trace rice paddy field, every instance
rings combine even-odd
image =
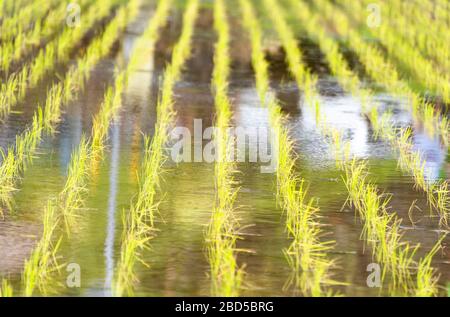
[[[387,0],[0,0],[0,296],[143,296],[147,297],[192,296],[320,296],[450,296],[450,187],[449,116],[450,94],[450,3],[445,0],[410,1]]]

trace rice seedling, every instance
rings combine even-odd
[[[237,266],[236,256],[236,246],[238,222],[234,213],[234,201],[238,192],[233,175],[236,171],[235,163],[231,162],[228,158],[230,147],[234,146],[234,140],[227,134],[227,129],[230,125],[231,111],[228,96],[228,78],[230,70],[229,41],[229,27],[227,19],[225,2],[221,0],[214,2],[214,27],[218,37],[215,47],[214,65],[212,84],[214,94],[216,111],[217,115],[215,140],[218,153],[218,159],[215,167],[216,189],[216,199],[206,237],[207,241],[207,251],[211,274],[211,292],[213,296],[238,296],[242,281],[243,270]]]
[[[31,128],[26,130],[24,133],[16,137],[16,141],[14,146],[10,146],[7,152],[2,151],[2,163],[0,167],[1,182],[0,191],[0,200],[3,206],[7,207],[10,211],[12,207],[12,195],[16,190],[15,185],[22,172],[31,161],[37,145],[41,138],[43,121],[43,113],[41,108],[39,108],[33,118],[33,122]]]
[[[292,270],[292,275],[286,286],[294,285],[296,289],[306,295],[315,296],[331,295],[328,285],[334,283],[330,277],[330,270],[335,263],[327,258],[327,253],[335,242],[321,240],[323,233],[320,225],[317,221],[317,210],[314,198],[307,200],[307,191],[305,181],[294,172],[295,160],[295,154],[293,150],[293,143],[285,124],[286,118],[282,113],[279,104],[269,92],[268,67],[262,48],[262,32],[250,2],[246,0],[241,0],[240,2],[244,25],[250,35],[252,46],[252,64],[255,71],[256,85],[262,104],[268,107],[270,115],[270,123],[272,131],[276,136],[276,144],[278,148],[277,173],[277,195],[280,205],[286,213],[286,228],[291,241],[290,247],[284,250],[289,265]],[[300,67],[295,67],[296,80],[311,80],[306,71]],[[284,31],[288,31],[281,27]]]
[[[49,201],[44,211],[43,220],[43,231],[41,237],[28,260],[26,260],[22,278],[23,284],[23,292],[25,296],[32,296],[37,289],[45,295],[50,291],[48,288],[49,282],[47,281],[52,280],[54,286],[57,282],[53,279],[52,275],[62,267],[58,262],[56,254],[60,245],[61,239],[57,239],[55,244],[54,237],[59,220],[57,213],[57,207],[54,201]]]
[[[419,261],[418,265],[417,274],[417,280],[416,291],[414,295],[418,297],[428,297],[437,295],[437,283],[438,277],[435,269],[431,267],[432,260],[435,255],[442,247],[442,242],[447,235],[443,235],[438,241],[429,253]]]
[[[434,211],[440,216],[440,224],[444,226],[448,226],[449,212],[449,201],[448,180],[440,180],[432,182],[426,178],[425,161],[421,153],[415,150],[412,141],[412,130],[409,128],[394,128],[392,123],[391,114],[387,112],[382,115],[379,124],[375,127],[375,138],[380,136],[391,144],[398,154],[398,165],[401,170],[412,175],[416,189],[424,192],[430,207],[430,211]]]
[[[417,250],[418,246],[412,247],[407,243],[400,241],[402,234],[400,231],[400,222],[395,215],[387,212],[389,202],[390,198],[383,198],[383,195],[378,193],[378,188],[373,184],[367,181],[368,173],[365,161],[359,162],[354,159],[351,164],[344,165],[345,173],[344,181],[349,195],[347,203],[358,211],[361,219],[364,223],[363,238],[371,245],[373,253],[377,260],[384,264],[383,280],[388,270],[393,281],[393,292],[402,289],[404,293],[408,290],[412,282],[412,272],[410,271],[413,261],[413,257]]]
[[[157,208],[156,195],[160,180],[160,173],[165,160],[164,147],[168,139],[168,127],[173,123],[173,87],[180,76],[183,65],[190,55],[190,48],[194,25],[198,12],[199,0],[189,0],[183,16],[182,32],[173,50],[171,63],[165,68],[161,92],[157,105],[157,120],[153,138],[145,137],[145,151],[139,181],[138,193],[134,198],[127,213],[122,216],[124,228],[123,230],[120,256],[117,266],[115,280],[112,285],[113,293],[117,296],[129,295],[133,294],[133,287],[137,280],[134,272],[134,268],[137,262],[143,263],[141,256],[141,252],[148,248],[148,243],[155,231],[154,225]]]
[[[88,162],[90,158],[90,152],[89,145],[84,135],[82,137],[79,146],[72,155],[68,170],[68,176],[64,188],[59,196],[59,203],[66,227],[68,233],[74,221],[74,211],[83,205],[83,194],[86,190],[85,186],[88,173],[87,169],[88,167]]]
[[[11,286],[7,280],[5,279],[3,279],[2,282],[0,289],[0,297],[12,297],[13,295],[13,290]]]

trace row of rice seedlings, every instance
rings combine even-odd
[[[238,267],[236,256],[236,242],[238,238],[237,229],[239,224],[234,213],[234,203],[238,190],[235,186],[236,182],[233,176],[236,172],[236,165],[228,159],[230,147],[234,147],[234,139],[226,132],[229,127],[232,114],[230,107],[231,102],[228,97],[228,81],[230,70],[230,59],[229,50],[230,32],[226,12],[226,6],[223,0],[216,0],[214,4],[214,28],[218,36],[215,46],[213,78],[212,82],[216,111],[216,132],[214,136],[217,152],[217,161],[215,166],[216,192],[215,204],[206,237],[208,258],[210,266],[212,296],[238,296],[242,281],[243,269]]]
[[[42,235],[33,250],[29,258],[25,261],[24,270],[22,276],[23,296],[32,296],[37,287],[41,293],[45,295],[52,290],[48,287],[50,280],[53,288],[59,285],[55,278],[55,274],[62,268],[62,264],[58,263],[57,254],[62,238],[55,239],[55,236],[60,219],[58,212],[57,202],[53,200],[49,200],[44,210],[42,229],[43,227]]]
[[[4,117],[10,113],[11,109],[24,99],[27,89],[34,88],[46,75],[57,67],[58,63],[64,63],[69,60],[71,52],[87,33],[96,23],[109,14],[114,4],[121,0],[107,0],[106,3],[99,2],[92,6],[89,10],[83,17],[83,23],[80,27],[74,28],[67,28],[56,38],[47,44],[45,48],[42,48],[34,59],[23,65],[19,71],[10,75],[5,82],[1,84],[0,91],[0,118]]]
[[[49,89],[44,107],[38,107],[33,118],[33,125],[17,136],[15,145],[10,145],[6,153],[2,150],[3,161],[0,167],[0,200],[1,204],[9,209],[12,207],[12,195],[17,190],[15,187],[23,171],[30,162],[39,144],[43,132],[53,133],[56,125],[60,119],[62,105],[72,101],[84,87],[83,84],[90,76],[91,69],[107,54],[114,43],[125,28],[128,20],[136,15],[138,0],[127,3],[126,7],[120,9],[115,18],[109,23],[104,32],[91,43],[86,50],[86,54],[79,58],[75,64],[70,68],[62,82],[56,83]]]
[[[144,44],[148,48],[158,39],[158,31],[165,22],[170,8],[171,1],[161,1],[146,30],[136,41],[133,45],[133,49],[128,64],[125,69],[117,73],[114,85],[114,89],[107,89],[102,106],[101,111],[94,117],[92,131],[89,146],[89,155],[85,155],[93,162],[96,162],[103,156],[104,148],[111,122],[116,115],[121,105],[121,96],[128,77],[130,72],[136,69],[137,65],[142,58]],[[87,164],[88,159],[84,161],[80,161],[76,164],[84,173],[73,173],[80,176],[75,178],[73,182],[68,181],[64,192],[71,193],[64,195],[68,198],[62,200],[66,207],[62,208],[65,219],[73,219],[72,212],[82,205],[82,195],[84,186],[76,185],[77,184],[86,184],[86,178],[81,177],[92,164]]]
[[[44,2],[32,1],[24,7],[18,8],[18,10],[15,10],[14,14],[2,16],[0,27],[0,41],[8,41],[15,37],[21,30],[26,30],[32,26],[34,21],[46,15],[49,10],[60,2],[57,0],[50,0]]]
[[[414,119],[419,120],[424,123],[425,130],[432,135],[439,135],[443,143],[448,145],[449,139],[449,124],[448,119],[440,115],[440,113],[434,109],[432,104],[426,101],[418,94],[411,89],[406,82],[401,79],[397,71],[396,67],[384,58],[383,53],[371,44],[366,42],[359,33],[350,26],[347,16],[341,12],[338,8],[327,1],[320,0],[314,2],[314,6],[330,21],[334,21],[333,24],[340,35],[346,36],[349,47],[357,54],[359,59],[372,79],[381,84],[391,93],[398,96],[406,98],[411,108]]]
[[[384,272],[389,272],[393,283],[393,290],[400,290],[407,291],[411,289],[413,272],[410,267],[414,262],[413,258],[417,247],[412,247],[406,242],[401,241],[402,233],[400,227],[400,221],[394,213],[388,215],[387,208],[389,200],[383,198],[376,186],[367,181],[368,172],[365,161],[359,162],[349,159],[348,154],[349,145],[342,146],[343,138],[339,130],[327,126],[325,115],[320,113],[319,97],[314,87],[310,86],[310,82],[300,82],[299,88],[305,87],[310,90],[306,95],[309,106],[315,106],[320,115],[316,115],[321,133],[329,138],[342,155],[336,156],[337,166],[346,173],[344,179],[349,195],[348,202],[359,211],[361,218],[364,223],[363,237],[371,245],[376,259],[384,265]],[[302,54],[296,42],[294,35],[284,19],[285,15],[282,9],[275,0],[264,0],[266,12],[270,12],[270,17],[285,49],[288,66],[291,71],[301,69],[303,73],[308,71],[302,62]],[[427,281],[427,285],[436,285],[436,278],[432,274],[433,280]],[[417,269],[432,269],[424,266],[417,266]],[[433,292],[428,294],[433,296],[436,290],[434,286]],[[418,290],[417,285],[413,290]],[[424,285],[422,279],[420,285]],[[281,31],[285,33],[281,36]]]
[[[450,71],[450,50],[449,46],[450,40],[450,33],[448,24],[450,20],[449,5],[448,1],[437,5],[441,8],[434,8],[432,1],[424,1],[420,3],[412,3],[408,1],[395,0],[391,1],[384,1],[383,4],[387,8],[383,11],[390,15],[389,21],[394,29],[401,33],[404,39],[413,46],[419,49],[424,56],[431,59],[437,67],[441,67],[446,72]],[[433,14],[434,20],[428,17]],[[439,16],[440,12],[445,16]],[[424,13],[428,11],[429,15]]]
[[[56,208],[57,216],[55,220],[55,226],[63,219],[66,226],[66,231],[68,235],[78,215],[76,211],[84,205],[84,196],[91,171],[91,162],[101,159],[109,128],[121,105],[121,96],[126,82],[126,78],[133,64],[129,63],[126,68],[117,74],[114,84],[114,88],[107,88],[102,106],[98,114],[94,117],[91,138],[88,140],[83,136],[77,149],[73,152],[68,171],[68,175],[64,187],[58,196],[55,203],[51,200],[47,202]],[[38,285],[41,292],[48,292],[50,285],[55,282],[52,274],[61,267],[56,261],[57,245],[46,243],[47,248],[35,248],[32,258],[45,259],[45,254],[51,253],[55,260],[46,266],[42,266],[39,261],[30,262],[26,268],[23,278],[26,296],[31,296]],[[150,41],[156,42],[157,32],[166,20],[170,7],[170,1],[162,1],[146,31],[134,44],[131,59],[137,54],[141,54],[139,42]],[[44,235],[40,240],[51,241],[51,236]],[[36,276],[42,277],[36,283]]]
[[[9,71],[12,65],[18,62],[35,48],[40,46],[61,28],[61,24],[66,17],[67,6],[68,2],[62,1],[59,6],[49,12],[49,14],[41,17],[34,22],[34,27],[29,30],[21,30],[9,41],[3,41],[0,46],[0,69],[7,74]],[[93,0],[80,1],[80,10],[85,10],[88,6],[94,2]]]
[[[441,97],[445,103],[450,103],[450,79],[447,73],[442,72],[431,63],[428,59],[424,58],[416,47],[411,45],[402,38],[398,33],[397,29],[392,27],[388,22],[380,23],[379,27],[373,28],[364,28],[376,37],[387,50],[389,56],[395,58],[408,68],[408,73],[413,74],[414,78],[424,87],[428,88],[433,94]],[[366,16],[362,13],[366,12],[367,5],[372,2],[364,1],[357,1],[351,4],[351,8],[347,8],[347,12],[351,13],[351,15],[361,28],[366,25]],[[398,19],[396,14],[394,20]],[[341,1],[343,4],[348,2]]]
[[[374,92],[367,88],[363,88],[357,75],[350,68],[342,54],[340,53],[338,45],[334,39],[326,33],[324,29],[316,26],[321,25],[319,15],[310,10],[306,4],[290,0],[291,6],[298,12],[297,16],[301,22],[305,30],[311,38],[315,39],[324,53],[332,72],[336,77],[343,88],[362,100],[364,107],[365,114],[373,126],[376,137],[380,137],[389,142],[393,149],[395,149],[399,155],[399,166],[405,171],[412,174],[417,187],[426,193],[430,206],[437,211],[441,218],[441,223],[447,224],[449,209],[449,200],[447,190],[448,185],[446,181],[436,183],[432,184],[425,179],[424,161],[419,152],[413,150],[413,145],[411,139],[411,130],[408,128],[400,128],[396,129],[390,124],[390,118],[387,117],[388,113],[383,116],[381,121],[371,98]]]
[[[257,90],[263,105],[268,107],[270,115],[270,124],[272,131],[275,135],[278,156],[277,167],[277,195],[280,206],[286,213],[286,228],[289,236],[292,240],[290,246],[284,250],[288,263],[292,270],[292,274],[285,287],[294,285],[295,289],[307,296],[317,296],[332,295],[327,286],[334,283],[330,277],[330,269],[334,266],[334,262],[328,258],[327,253],[333,248],[334,241],[322,241],[323,232],[318,219],[318,209],[315,198],[308,198],[306,181],[295,173],[295,165],[296,155],[293,149],[293,142],[286,127],[287,119],[282,113],[279,103],[269,91],[268,63],[264,55],[262,44],[263,37],[261,27],[252,7],[248,0],[241,0],[240,3],[243,16],[244,25],[250,35],[252,46],[252,62],[255,73]],[[305,77],[306,73],[299,69],[299,76]]]
[[[431,211],[435,211],[438,215],[440,219],[440,225],[448,227],[450,218],[450,192],[448,180],[429,181],[426,177],[425,164],[425,160],[420,152],[414,149],[414,145],[412,141],[412,130],[409,128],[396,128],[393,123],[391,112],[386,112],[379,118],[375,106],[368,117],[374,129],[375,137],[380,137],[390,143],[398,155],[398,165],[401,170],[412,175],[416,189],[423,191],[426,195],[427,200]]]
[[[96,152],[98,146],[103,146],[110,123],[121,104],[120,97],[123,91],[124,73],[120,73],[116,78],[114,85],[114,95],[111,87],[107,89],[100,111],[94,118],[94,122],[99,122],[92,127],[91,139],[88,139],[83,135],[78,146],[72,153],[68,169],[68,174],[63,188],[55,199],[49,199],[44,214],[43,233],[30,257],[26,262],[22,278],[24,296],[32,296],[38,288],[43,295],[53,291],[53,288],[60,286],[55,279],[56,274],[63,265],[57,262],[57,253],[61,238],[54,244],[56,231],[62,222],[65,227],[65,231],[69,236],[74,226],[75,220],[79,216],[76,212],[84,206],[84,198],[91,171],[91,163],[94,158],[100,159]],[[103,135],[100,139],[101,143],[93,143],[94,135]]]
[[[173,106],[173,89],[181,74],[182,68],[191,53],[191,40],[194,29],[194,24],[198,14],[199,0],[189,0],[183,18],[181,35],[173,50],[171,63],[165,68],[161,93],[157,105],[157,120],[153,137],[150,141],[149,136],[145,136],[145,151],[139,179],[139,191],[132,201],[129,210],[123,213],[123,228],[121,249],[116,271],[115,278],[112,287],[115,296],[132,295],[134,286],[137,281],[134,270],[137,261],[145,265],[140,254],[149,247],[148,242],[153,237],[155,230],[154,224],[158,205],[155,199],[160,181],[160,176],[163,164],[166,159],[164,147],[169,138],[168,130],[174,119]]]
[[[92,141],[87,139],[83,136],[77,149],[73,152],[68,171],[68,176],[63,189],[55,200],[50,199],[44,212],[43,234],[36,247],[33,251],[30,257],[26,262],[24,272],[22,277],[23,287],[23,292],[25,296],[31,296],[38,287],[41,293],[46,294],[51,290],[50,285],[54,287],[59,285],[54,278],[56,272],[63,266],[57,262],[57,253],[61,238],[55,244],[55,231],[59,223],[63,220],[66,226],[66,231],[69,235],[74,219],[74,212],[83,205],[83,194],[85,191],[90,169],[89,161],[94,158],[98,158],[98,150],[103,147],[108,129],[112,119],[120,106],[121,98],[123,87],[125,72],[123,70],[116,78],[114,86],[114,97],[111,88],[107,90],[103,104],[100,111],[94,119],[94,124],[92,130]],[[137,12],[134,10],[132,13],[133,17]],[[137,4],[130,4],[132,8]]]
[[[386,273],[390,272],[392,282],[390,292],[396,295],[429,296],[434,296],[438,294],[437,282],[439,277],[436,270],[431,265],[431,260],[440,248],[445,235],[441,237],[430,251],[417,262],[413,259],[420,245],[412,246],[407,242],[402,241],[404,232],[401,228],[401,220],[393,213],[388,212],[389,197],[379,192],[377,186],[367,181],[368,171],[365,160],[358,162],[355,158],[351,163],[344,165],[345,175],[344,179],[349,195],[347,202],[358,211],[361,218],[364,222],[363,236],[371,247],[376,260],[383,265],[383,281]]]

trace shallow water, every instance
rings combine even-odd
[[[138,174],[143,148],[142,134],[152,135],[156,116],[155,108],[162,72],[171,55],[170,51],[180,32],[181,10],[175,9],[156,46],[155,57],[130,77],[119,118],[112,125],[104,160],[92,169],[85,207],[80,213],[76,230],[68,237],[64,235],[60,251],[62,263],[78,263],[81,268],[81,288],[65,287],[67,272],[63,269],[55,284],[56,294],[94,296],[111,295],[110,287],[119,254],[122,229],[121,213],[126,211],[138,186]],[[205,234],[215,198],[214,165],[210,163],[174,163],[170,159],[166,162],[161,186],[157,233],[143,257],[148,266],[138,265],[136,295],[153,296],[197,296],[210,294],[209,268],[205,251]],[[42,212],[48,199],[56,196],[63,186],[72,150],[77,146],[82,134],[90,131],[93,116],[99,108],[106,84],[112,79],[115,64],[126,61],[133,42],[144,29],[153,7],[152,3],[143,9],[136,23],[130,26],[115,52],[96,67],[84,93],[67,107],[56,134],[45,138],[32,165],[26,170],[20,189],[15,196],[16,206],[0,223],[0,275],[9,276],[18,287],[23,264],[40,234]],[[336,244],[330,255],[337,263],[333,278],[348,285],[335,288],[345,296],[379,295],[380,289],[367,287],[367,265],[373,262],[371,252],[361,239],[362,226],[355,212],[345,206],[347,195],[340,171],[336,168],[332,150],[317,130],[313,111],[303,101],[302,95],[288,74],[279,50],[268,47],[269,54],[273,54],[272,77],[274,90],[289,118],[289,123],[298,155],[297,170],[309,183],[309,196],[318,198],[322,223],[328,239],[335,240]],[[355,157],[368,160],[373,181],[387,193],[392,194],[392,212],[398,213],[406,230],[404,239],[421,245],[420,254],[430,250],[438,238],[438,220],[429,216],[425,197],[415,189],[412,178],[398,171],[395,153],[383,141],[374,141],[369,123],[360,114],[360,105],[356,99],[342,92],[321,61],[314,59],[315,46],[309,43],[308,62],[320,76],[320,89],[323,99],[322,109],[330,125],[344,129]],[[236,203],[236,213],[241,225],[238,260],[245,269],[243,296],[296,295],[286,284],[291,272],[282,250],[290,244],[284,226],[284,216],[277,206],[274,174],[260,172],[261,163],[239,163],[236,178],[240,188]],[[185,67],[182,80],[175,87],[176,125],[188,127],[192,132],[195,119],[202,119],[204,129],[214,122],[214,105],[210,85],[215,37],[211,9],[205,4],[196,25],[193,41],[193,55]],[[268,127],[268,113],[258,100],[251,67],[249,42],[240,26],[239,18],[233,9],[232,69],[230,91],[233,102],[233,125],[244,127]],[[413,119],[400,100],[380,92],[376,99],[381,105],[394,110],[395,118],[399,125],[412,124],[415,130],[414,145],[425,154],[429,181],[448,177],[449,169],[448,150],[413,124]],[[35,108],[35,102],[21,105],[21,113],[12,115],[0,126],[0,143],[2,147],[12,143],[16,134],[24,129]],[[450,282],[450,255],[445,248],[450,241],[450,236],[443,241],[444,251],[436,255],[433,263],[440,274],[439,285],[444,286]],[[411,224],[409,210],[412,203],[417,200],[412,217],[415,225]],[[46,97],[39,91],[29,99]]]

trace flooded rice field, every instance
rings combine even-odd
[[[447,1],[379,1],[374,7],[370,1],[288,0],[81,0],[69,9],[69,1],[4,1],[0,1],[1,54],[0,143],[2,154],[0,169],[0,272],[2,296],[448,296],[450,292],[450,186],[449,118],[450,90],[449,70],[450,10]]]

